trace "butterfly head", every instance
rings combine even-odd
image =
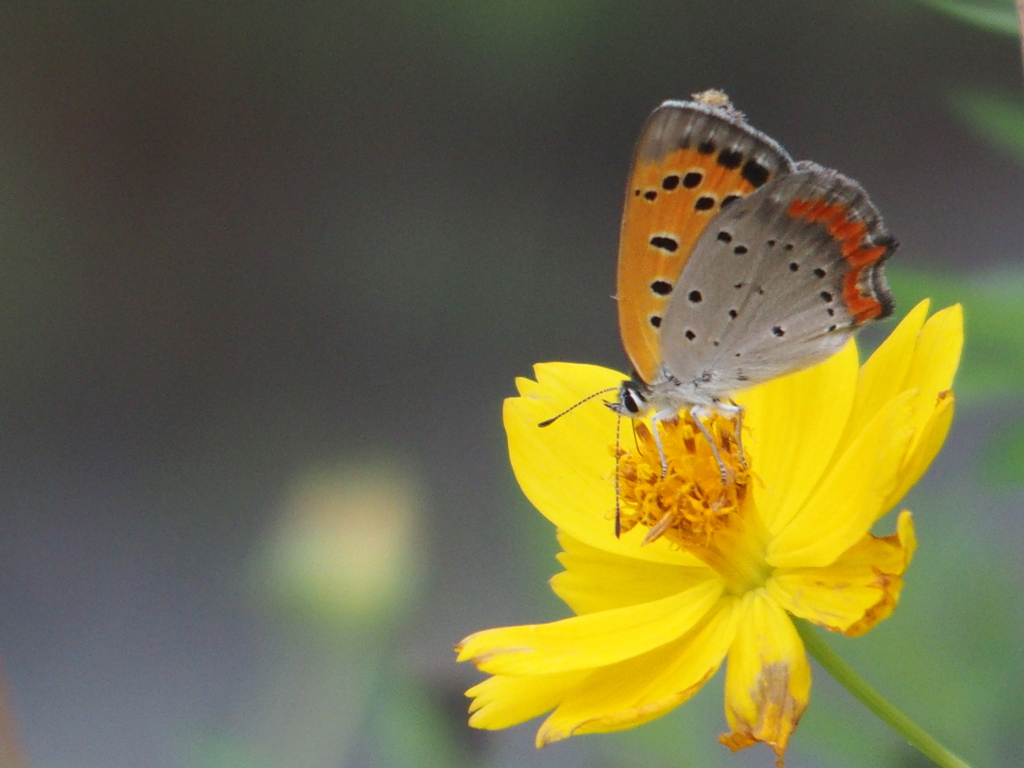
[[[605,402],[606,406],[621,416],[636,418],[646,413],[650,408],[650,389],[646,384],[634,378],[623,382],[618,391],[618,398],[613,402]]]

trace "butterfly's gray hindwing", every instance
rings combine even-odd
[[[653,383],[655,399],[708,404],[744,387],[810,366],[836,353],[863,321],[891,313],[892,303],[881,267],[896,245],[861,185],[836,172],[805,161],[793,173],[782,175],[722,211],[703,232],[679,280],[661,327],[663,380]]]

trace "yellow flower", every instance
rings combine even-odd
[[[578,734],[622,730],[656,718],[690,698],[728,658],[724,707],[730,731],[719,739],[735,751],[759,741],[772,746],[780,760],[809,699],[811,675],[803,644],[787,613],[849,636],[860,635],[893,612],[916,544],[910,512],[899,513],[895,534],[876,538],[868,530],[921,476],[942,445],[953,415],[952,382],[962,346],[962,313],[958,305],[939,312],[925,322],[929,303],[921,302],[859,370],[855,343],[820,365],[742,392],[744,464],[733,438],[733,422],[719,416],[707,421],[730,475],[724,487],[709,445],[687,417],[661,426],[668,466],[665,476],[647,424],[623,428],[616,465],[616,416],[598,403],[584,405],[546,429],[537,424],[594,391],[619,384],[622,374],[594,366],[554,363],[535,366],[537,381],[519,379],[520,396],[505,401],[504,416],[513,468],[526,497],[557,527],[563,568],[550,585],[577,615],[554,623],[485,630],[466,637],[458,646],[459,660],[468,660],[493,676],[470,689],[472,726],[489,729],[508,727],[550,711],[537,734],[538,746]],[[615,538],[613,520],[618,503],[622,518],[623,536]]]

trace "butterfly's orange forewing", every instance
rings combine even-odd
[[[725,205],[753,191],[791,161],[777,145],[767,146],[761,136],[731,115],[720,118],[702,113],[695,127],[663,112],[685,105],[674,106],[664,105],[651,116],[639,140],[627,187],[620,239],[617,282],[620,332],[627,355],[640,378],[647,382],[654,380],[662,359],[658,329],[674,288],[700,234]],[[761,161],[751,160],[751,154],[732,151],[729,142],[739,137],[745,145],[756,144]]]

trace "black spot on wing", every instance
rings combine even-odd
[[[706,139],[697,145],[697,151],[701,154],[707,155],[716,152],[717,146],[714,141],[710,139]]]
[[[685,188],[692,189],[700,185],[703,179],[703,174],[700,172],[692,171],[685,174],[682,180],[682,183]]]
[[[722,200],[720,204],[720,208],[725,208],[740,198],[740,196],[735,194],[730,194],[725,196]]]
[[[672,292],[673,288],[672,284],[664,280],[656,280],[650,284],[651,290],[656,294],[662,296],[667,296]]]
[[[665,177],[662,181],[662,188],[666,190],[672,190],[676,189],[679,184],[680,179],[678,175],[670,175]]]
[[[714,206],[715,201],[713,197],[707,196],[702,196],[696,199],[694,206],[695,210],[700,211],[704,211],[712,209]]]
[[[727,243],[731,242],[732,238],[731,234],[725,231],[720,231],[717,236],[717,240]]]
[[[649,190],[644,193],[644,197],[649,201],[654,201],[657,197],[657,192],[653,190]]]
[[[650,245],[670,253],[674,253],[678,248],[678,241],[671,237],[665,236],[653,236],[650,240]]]
[[[690,302],[695,304],[700,303],[703,299],[701,292],[698,290],[691,290],[688,294],[687,298]]]
[[[717,158],[717,163],[721,166],[728,169],[734,169],[739,167],[743,161],[743,154],[739,151],[727,149],[723,149],[719,154]]]
[[[692,330],[688,329],[687,330],[684,335],[688,340],[693,341],[696,337],[696,335]]]
[[[649,319],[651,325],[656,328],[660,328],[662,322],[662,318],[656,315],[652,315]]]
[[[777,325],[772,327],[772,334],[778,337],[784,336],[785,330],[780,326]]]
[[[754,187],[758,188],[767,182],[771,172],[766,167],[755,160],[751,159],[744,164],[741,172],[741,176]]]

